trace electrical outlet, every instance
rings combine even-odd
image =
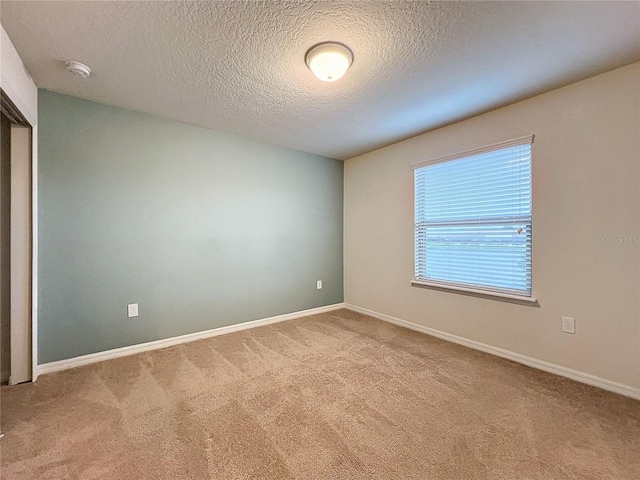
[[[135,304],[128,304],[127,307],[127,315],[129,318],[133,317],[137,317],[139,313],[138,312],[138,305],[137,303]]]
[[[575,334],[575,319],[570,317],[562,317],[562,332],[573,334]]]
[[[318,290],[323,288],[322,281],[323,280],[318,280],[317,283],[317,288]]]

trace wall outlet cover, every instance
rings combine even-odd
[[[562,317],[562,331],[566,333],[575,334],[575,319],[570,317]]]
[[[137,303],[135,304],[128,304],[127,307],[127,315],[129,318],[138,316],[138,305]]]

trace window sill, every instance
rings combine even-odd
[[[516,295],[512,295],[504,293],[492,292],[479,289],[468,288],[450,285],[420,281],[416,280],[411,280],[411,286],[432,289],[452,293],[456,293],[494,300],[502,301],[530,306],[539,306],[538,301],[533,297],[525,297]]]

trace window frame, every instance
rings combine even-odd
[[[527,303],[537,303],[534,293],[533,272],[533,219],[534,215],[533,208],[533,150],[534,134],[527,135],[450,155],[420,162],[412,165],[414,190],[413,194],[414,200],[413,230],[414,242],[414,273],[411,285],[417,287],[429,288],[442,291],[447,291],[497,299],[503,299]],[[470,285],[456,282],[436,281],[431,281],[415,278],[418,258],[418,252],[416,240],[416,214],[418,206],[415,188],[415,173],[418,169],[440,163],[448,162],[508,148],[530,144],[531,146],[531,218],[530,222],[531,234],[531,290],[529,295],[498,291],[499,287],[493,287],[489,285],[476,288]]]

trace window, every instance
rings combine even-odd
[[[533,135],[464,153],[423,163],[414,166],[415,194],[415,275],[414,284],[441,287],[527,299],[532,299],[532,285],[531,251],[532,243],[532,194],[531,149]]]

